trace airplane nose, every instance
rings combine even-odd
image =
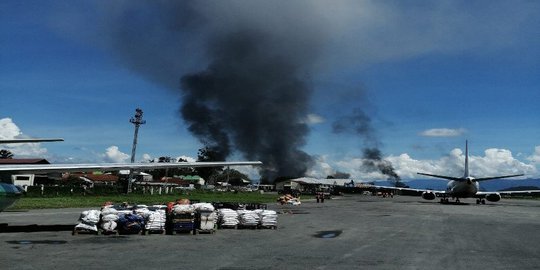
[[[467,184],[470,184],[468,185],[472,184],[472,180],[471,179],[467,179]]]

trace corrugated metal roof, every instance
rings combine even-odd
[[[51,164],[45,159],[0,159],[0,165],[9,164],[20,164],[24,165],[25,164]]]
[[[351,182],[351,180],[356,183],[358,182],[351,179],[321,179],[317,178],[301,177],[302,178],[291,179],[291,182],[292,181],[303,184],[324,185],[335,185],[342,186]]]
[[[118,181],[119,176],[108,174],[88,174],[86,175],[80,176],[94,182],[114,182]]]

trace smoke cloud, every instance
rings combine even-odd
[[[228,36],[213,43],[212,56],[214,60],[206,70],[183,76],[181,82],[181,88],[184,94],[181,112],[183,117],[189,124],[189,130],[224,158],[231,154],[231,148],[239,149],[248,159],[261,159],[265,165],[263,175],[270,178],[277,176],[301,176],[309,168],[311,157],[299,149],[306,143],[304,139],[308,133],[307,125],[301,121],[307,113],[311,90],[299,75],[298,65],[285,56],[280,56],[266,49],[264,39],[251,30]]]
[[[304,174],[314,159],[302,150],[309,131],[306,121],[313,89],[311,78],[323,70],[335,74],[337,68],[365,66],[369,64],[400,60],[431,53],[452,53],[480,47],[498,48],[520,39],[514,32],[532,16],[512,11],[519,5],[502,1],[491,4],[489,8],[463,10],[460,2],[431,2],[420,5],[411,5],[397,1],[358,1],[346,0],[333,2],[323,1],[231,1],[114,1],[100,2],[95,12],[81,12],[99,27],[98,32],[89,34],[91,42],[99,42],[128,68],[163,86],[181,91],[182,99],[179,110],[189,129],[200,141],[217,151],[223,159],[237,151],[250,159],[261,159],[265,164],[262,174],[270,179],[276,176],[299,176]],[[368,142],[366,148],[378,148],[379,143],[373,139],[369,117],[360,111],[347,120],[336,122],[335,132],[348,132],[345,124],[351,120],[359,121],[354,125]],[[63,16],[53,16],[55,27],[79,36],[93,25],[67,11]],[[82,27],[73,27],[75,16]],[[485,22],[501,22],[501,28]],[[499,19],[501,12],[507,15],[504,20]],[[73,19],[66,24],[66,15]]]
[[[380,150],[375,148],[365,148],[363,151],[363,165],[370,170],[377,169],[383,174],[389,177],[388,181],[389,180],[393,181],[397,183],[401,180],[400,176],[396,173],[393,167],[391,162],[383,159],[382,155]]]
[[[352,133],[358,135],[362,138],[365,147],[363,150],[363,160],[362,165],[368,172],[377,171],[387,176],[389,180],[393,181],[397,184],[401,179],[390,162],[382,158],[382,154],[379,149],[380,143],[374,134],[375,132],[373,127],[371,118],[362,109],[357,108],[349,115],[344,116],[340,118],[333,123],[333,133]]]
[[[180,113],[190,132],[205,145],[217,153],[222,161],[238,150],[245,158],[260,160],[264,163],[261,176],[271,181],[278,176],[298,177],[303,175],[313,163],[313,158],[302,150],[309,130],[305,120],[308,115],[312,92],[310,75],[314,68],[328,32],[318,17],[319,3],[302,2],[234,1],[216,1],[211,3],[198,1],[176,2],[137,2],[133,7],[115,3],[108,8],[107,24],[112,26],[112,43],[122,58],[132,68],[146,75],[155,81],[181,91]],[[130,20],[121,19],[128,16]]]

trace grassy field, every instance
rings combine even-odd
[[[164,204],[168,202],[174,201],[180,198],[187,198],[191,200],[198,200],[202,202],[228,202],[251,203],[275,203],[278,195],[274,194],[260,194],[256,192],[235,193],[229,192],[203,192],[195,191],[188,194],[164,195],[146,195],[140,194],[118,195],[90,196],[74,196],[52,197],[23,197],[13,206],[9,209],[23,210],[25,209],[69,208],[100,207],[105,202],[110,201],[116,203],[128,202],[131,204],[144,204],[148,205],[159,204]]]

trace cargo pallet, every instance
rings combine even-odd
[[[257,229],[258,227],[258,225],[238,225],[238,229]]]
[[[195,217],[194,213],[186,213],[182,214],[170,213],[167,217],[167,224],[169,229],[167,234],[188,233],[196,235],[197,231],[195,225]]]
[[[271,229],[275,230],[277,229],[277,225],[266,225],[268,226],[259,225],[259,229]]]
[[[97,231],[85,229],[78,228],[74,228],[72,232],[72,235],[85,234],[90,234],[97,235],[99,234],[99,230]]]

